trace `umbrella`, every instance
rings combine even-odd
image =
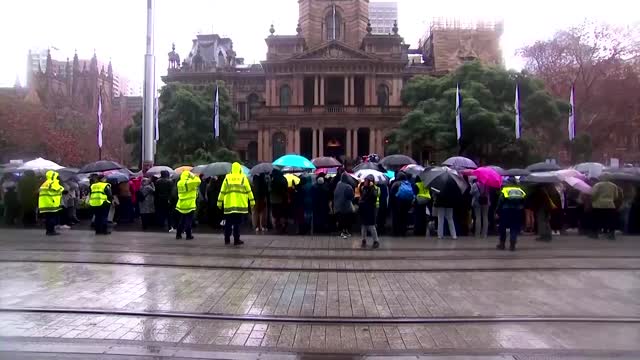
[[[200,173],[205,177],[223,176],[230,173],[231,171],[232,164],[228,162],[216,162],[207,165],[202,169]],[[250,176],[250,170],[245,166],[241,165],[242,171],[246,176]]]
[[[284,176],[287,180],[289,188],[290,187],[294,187],[294,186],[299,184],[300,182],[300,178],[293,174],[289,173],[284,175]]]
[[[263,162],[254,166],[250,171],[251,176],[252,175],[265,174],[269,174],[271,173],[273,169],[273,165],[270,163]]]
[[[381,172],[385,172],[386,170],[380,163],[370,162],[364,162],[357,165],[353,168],[353,171],[356,172],[362,170],[376,170]]]
[[[581,163],[574,166],[573,169],[574,169],[585,175],[589,178],[594,178],[599,177],[602,173],[605,167],[603,164],[595,162],[584,162],[586,163]]]
[[[521,183],[538,184],[554,184],[562,182],[562,179],[554,172],[549,171],[545,172],[541,172],[533,173],[520,179]]]
[[[403,173],[409,174],[415,177],[420,175],[425,169],[423,166],[415,164],[410,164],[401,168],[400,171],[405,172]]]
[[[504,176],[514,177],[519,176],[527,176],[531,174],[532,173],[528,170],[518,168],[515,168],[504,171],[501,175]]]
[[[636,174],[628,172],[603,172],[599,178],[600,180],[609,181],[621,181],[636,182],[640,183],[640,174]]]
[[[459,169],[473,169],[477,168],[477,167],[476,163],[472,160],[468,158],[460,156],[454,156],[456,157],[451,157],[444,161],[442,165],[448,166],[452,168]]]
[[[187,171],[192,171],[193,167],[191,166],[183,166],[179,167],[174,170],[177,175],[180,175],[182,172]]]
[[[57,171],[59,175],[59,179],[62,181],[68,181],[75,177],[78,173],[79,169],[75,168],[64,168],[57,170]]]
[[[312,169],[312,170],[316,168],[314,164],[303,156],[291,154],[292,155],[285,155],[279,158],[273,162],[272,166],[289,167],[303,169]]]
[[[390,155],[383,158],[380,163],[382,165],[386,168],[396,167],[399,168],[406,165],[411,164],[416,164],[415,160],[408,156],[400,154],[396,154],[394,155]]]
[[[360,170],[356,172],[355,171],[355,176],[358,180],[363,181],[367,176],[371,175],[373,176],[376,183],[382,184],[386,184],[389,182],[389,178],[383,173],[379,171],[375,170],[367,169],[363,169],[365,170]]]
[[[127,182],[129,181],[129,177],[122,173],[118,171],[113,171],[109,173],[108,173],[106,177],[108,182],[120,183]]]
[[[204,165],[198,165],[192,168],[191,171],[194,174],[201,174],[207,166],[206,164]]]
[[[487,167],[492,169],[496,171],[496,172],[502,176],[506,176],[504,175],[506,171],[506,170],[498,166],[492,165],[487,166]]]
[[[127,169],[117,162],[104,160],[100,160],[86,165],[79,169],[79,173],[98,173],[112,170],[116,170]]]
[[[502,177],[497,171],[492,168],[488,167],[481,167],[472,171],[472,174],[476,177],[479,182],[489,187],[496,188],[502,188]]]
[[[35,171],[58,170],[64,168],[57,163],[41,158],[36,158],[36,159],[29,161],[17,168],[21,171],[30,170]]]
[[[568,185],[579,191],[583,193],[590,194],[592,193],[592,189],[590,185],[585,182],[581,179],[574,177],[568,177],[563,180],[568,184]]]
[[[554,172],[561,180],[565,180],[567,178],[572,177],[577,178],[582,180],[586,180],[586,179],[585,175],[574,169],[562,169],[564,170],[559,170]]]
[[[389,170],[385,172],[385,175],[391,180],[395,179],[395,172],[393,170]]]
[[[317,157],[319,158],[315,158],[312,160],[313,166],[314,164],[316,168],[326,168],[341,167],[342,165],[338,160],[332,157]]]
[[[561,168],[559,165],[551,163],[540,162],[528,166],[526,169],[532,173],[539,172],[545,172],[561,170]]]
[[[319,168],[314,171],[314,174],[318,175],[322,173],[327,175],[331,175],[335,176],[337,174],[339,167],[331,167],[329,168]]]
[[[146,174],[149,176],[153,176],[160,177],[162,171],[166,171],[169,172],[170,176],[172,176],[176,175],[176,173],[172,168],[165,166],[155,166],[148,169]]]
[[[429,170],[425,170],[420,176],[424,185],[432,189],[437,196],[442,196],[448,198],[457,199],[467,190],[468,184],[460,174],[456,170],[445,167],[435,167]]]

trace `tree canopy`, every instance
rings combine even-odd
[[[213,105],[216,86],[212,84],[203,88],[197,88],[191,85],[171,83],[162,88],[159,98],[160,105],[159,116],[159,139],[156,146],[156,163],[171,166],[177,166],[187,164],[202,164],[217,161],[238,161],[238,154],[228,149],[234,144],[234,127],[239,115],[233,110],[228,93],[223,84],[219,82],[220,128],[220,137],[215,140],[213,132]],[[124,132],[124,138],[127,143],[133,145],[132,155],[138,162],[140,159],[142,130],[141,132],[142,113],[134,115],[134,124],[126,128]]]
[[[403,89],[402,99],[412,110],[404,118],[390,138],[391,150],[400,151],[403,144],[411,144],[414,149],[426,149],[436,156],[443,157],[457,153],[485,163],[504,165],[519,165],[537,159],[536,154],[542,156],[551,154],[551,144],[560,144],[567,131],[560,131],[568,118],[569,104],[553,97],[545,90],[542,82],[525,72],[506,71],[502,68],[486,66],[474,61],[463,65],[454,72],[442,77],[423,76],[412,79]],[[456,138],[455,115],[456,89],[459,83],[462,100],[462,136],[459,143]],[[517,82],[519,89],[522,139],[515,141],[515,87]],[[542,144],[536,148],[535,143]]]

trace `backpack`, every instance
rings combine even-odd
[[[404,200],[408,201],[413,200],[414,196],[413,188],[409,182],[405,180],[406,181],[402,181],[400,185],[396,194],[396,198],[402,200]]]

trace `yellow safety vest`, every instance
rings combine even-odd
[[[56,212],[60,210],[61,200],[62,193],[64,189],[60,184],[58,180],[58,173],[50,170],[46,174],[47,180],[40,186],[39,193],[38,205],[40,213],[45,213]]]
[[[375,203],[376,208],[379,208],[380,204],[380,196],[381,192],[379,187],[376,185],[374,185],[374,186],[376,193],[376,205]]]
[[[524,199],[526,196],[526,194],[521,188],[512,186],[505,186],[507,187],[503,187],[501,191],[502,195],[505,199]]]
[[[430,192],[428,188],[424,186],[424,183],[422,182],[417,182],[416,185],[417,189],[418,187],[418,192],[417,196],[418,200],[421,198],[423,199],[430,200],[431,198]]]
[[[110,184],[103,182],[99,182],[91,185],[91,190],[89,200],[89,205],[92,207],[97,207],[101,206],[105,203],[110,203],[105,191],[107,187],[110,187]]]
[[[224,207],[224,214],[230,214],[235,213],[244,214],[248,213],[248,207],[254,205],[255,201],[249,182],[245,175],[243,174],[239,163],[233,163],[231,173],[227,174],[223,183],[217,202],[217,206],[220,208]]]
[[[180,179],[177,184],[178,196],[178,201],[176,205],[176,210],[183,214],[187,214],[196,210],[196,203],[198,190],[201,180],[199,177],[185,170],[181,175]]]

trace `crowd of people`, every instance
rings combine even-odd
[[[179,240],[185,232],[187,239],[193,239],[192,226],[208,226],[215,229],[224,228],[225,242],[229,243],[232,236],[236,245],[241,244],[238,228],[250,218],[256,233],[272,231],[278,234],[312,234],[339,233],[342,238],[349,238],[354,227],[359,224],[363,247],[367,245],[367,236],[372,236],[374,248],[380,247],[379,233],[405,237],[409,233],[418,236],[432,235],[441,238],[473,235],[486,238],[491,235],[500,235],[498,248],[505,249],[506,230],[510,229],[512,251],[519,233],[535,233],[539,241],[551,241],[553,235],[564,234],[569,228],[577,228],[583,234],[596,237],[600,231],[613,239],[617,228],[627,234],[640,233],[640,194],[633,183],[619,184],[593,179],[589,181],[593,188],[592,194],[585,194],[560,184],[521,184],[514,178],[507,179],[502,189],[491,188],[474,180],[461,196],[453,198],[441,195],[422,183],[421,177],[399,172],[392,181],[376,181],[371,175],[360,181],[348,173],[350,169],[339,168],[336,175],[322,173],[301,175],[299,183],[291,183],[280,169],[247,177],[242,172],[239,164],[234,164],[230,174],[205,178],[186,171],[176,178],[164,170],[159,177],[138,177],[126,181],[109,183],[106,177],[94,173],[86,189],[73,180],[60,182],[53,172],[48,172],[44,180],[29,170],[19,177],[6,173],[0,182],[5,225],[35,225],[39,214],[47,223],[47,234],[56,234],[51,208],[55,208],[55,223],[64,228],[77,224],[81,217],[90,218],[97,234],[107,234],[115,224],[140,223],[143,230],[161,229],[175,233]],[[59,197],[59,201],[48,202],[54,195]]]

